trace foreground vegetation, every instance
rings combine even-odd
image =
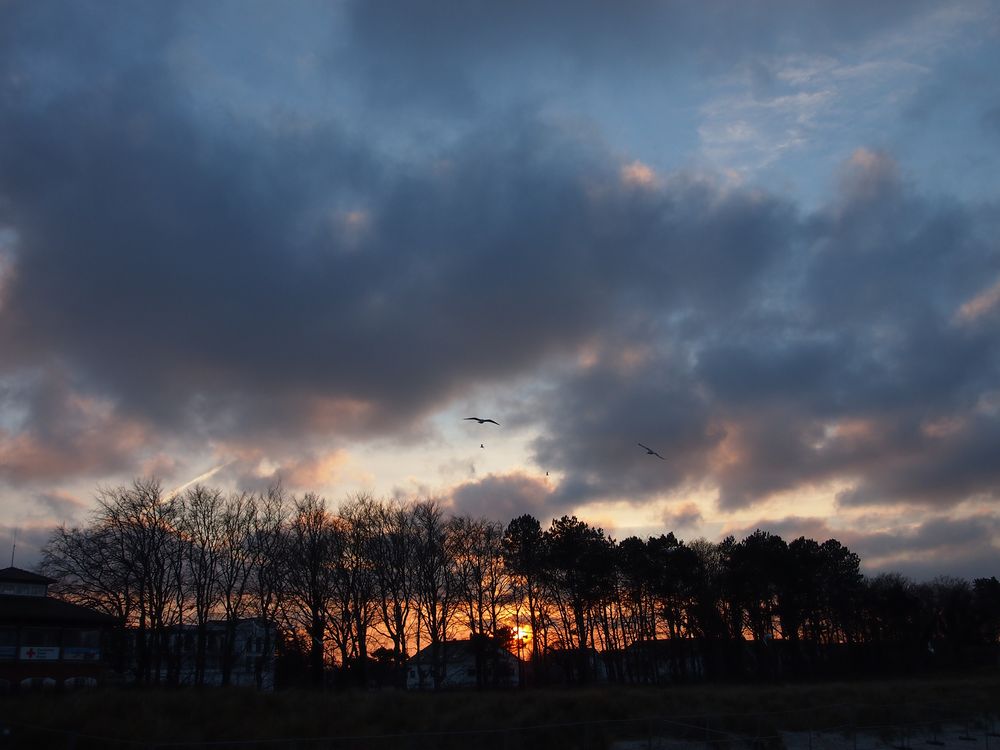
[[[756,737],[774,735],[777,731],[882,725],[932,720],[947,723],[1000,710],[1000,673],[992,669],[969,674],[902,680],[819,684],[679,686],[659,689],[630,687],[457,693],[283,691],[270,695],[241,689],[173,690],[135,689],[87,691],[70,694],[24,694],[7,697],[0,706],[0,717],[28,738],[27,724],[47,728],[33,733],[28,747],[101,747],[85,735],[127,740],[147,746],[154,743],[351,737],[325,747],[601,747],[609,737],[640,736],[650,731],[701,740],[728,732]],[[79,734],[70,745],[69,736],[52,730]]]

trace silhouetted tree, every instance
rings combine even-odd
[[[322,499],[312,493],[293,501],[293,508],[285,553],[287,595],[284,600],[284,614],[293,631],[301,628],[307,633],[310,675],[313,684],[320,687],[323,683],[325,647],[327,620],[327,606],[333,586],[335,555],[335,531],[333,520]]]
[[[502,544],[504,564],[513,577],[517,600],[526,604],[531,635],[531,658],[533,663],[537,665],[539,654],[540,643],[545,642],[546,636],[540,615],[544,592],[545,570],[547,563],[547,551],[545,539],[539,521],[532,516],[525,514],[510,521],[504,533]]]
[[[251,561],[251,577],[249,583],[250,614],[265,623],[276,623],[278,611],[283,604],[286,550],[288,538],[284,531],[288,513],[287,498],[279,485],[272,485],[266,492],[253,495],[254,511],[251,516],[248,549]],[[263,684],[264,661],[275,645],[272,641],[271,628],[265,627],[262,647],[255,661],[255,680],[259,689]]]
[[[613,567],[612,544],[605,536],[602,529],[592,527],[574,517],[564,516],[555,520],[544,534],[548,551],[547,579],[552,601],[559,613],[566,645],[579,653],[578,668],[581,679],[586,682],[590,676],[588,649],[594,646],[593,629],[594,625],[593,608],[601,601],[611,584]]]
[[[411,628],[410,614],[415,600],[416,537],[412,510],[400,501],[377,502],[370,499],[364,500],[363,512],[368,516],[373,532],[370,542],[368,556],[374,576],[380,629],[391,641],[399,687],[405,686],[405,662],[408,655],[408,640]]]
[[[444,676],[444,643],[447,639],[454,616],[458,587],[457,577],[453,558],[450,554],[450,529],[440,505],[433,499],[416,503],[413,507],[413,524],[415,545],[414,590],[418,615],[418,634],[417,649],[420,650],[420,633],[426,633],[431,651],[431,667],[434,689],[439,688]]]
[[[184,586],[187,599],[193,607],[195,622],[195,642],[194,681],[196,685],[204,685],[207,651],[208,623],[220,601],[219,560],[224,544],[221,519],[223,508],[223,496],[220,491],[196,485],[185,492],[178,500],[177,530],[181,538],[181,546],[185,565]]]

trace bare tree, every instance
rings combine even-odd
[[[219,577],[219,566],[223,544],[221,522],[223,503],[222,493],[218,490],[196,485],[188,490],[178,501],[178,517],[177,528],[180,535],[186,573],[184,580],[186,594],[194,609],[196,631],[195,638],[194,681],[196,685],[204,685],[207,654],[208,623],[220,600]]]
[[[255,679],[258,689],[263,685],[264,660],[275,645],[271,641],[272,628],[268,626],[277,621],[277,614],[282,602],[287,540],[285,525],[288,514],[287,498],[279,485],[272,485],[266,492],[252,496],[254,509],[250,519],[250,535],[248,541],[251,572],[248,595],[248,610],[251,616],[258,618],[264,625],[264,641],[255,662]]]
[[[393,660],[401,688],[405,683],[405,664],[408,654],[408,639],[411,626],[410,619],[411,607],[414,601],[414,589],[416,545],[413,511],[399,501],[378,502],[367,498],[357,507],[357,512],[365,515],[372,530],[367,555],[373,573],[378,613],[376,631],[381,631],[392,643]]]
[[[416,547],[415,562],[415,592],[418,611],[418,651],[419,645],[420,625],[427,634],[431,651],[432,676],[435,690],[440,687],[444,676],[445,645],[455,613],[454,608],[457,591],[457,579],[452,558],[449,553],[449,528],[440,505],[434,499],[416,503],[413,507],[413,513]]]
[[[374,501],[370,495],[358,494],[339,507],[338,513],[341,523],[338,575],[336,579],[337,594],[348,640],[347,647],[342,649],[342,664],[346,669],[353,660],[355,682],[362,686],[367,685],[368,633],[377,615],[375,563],[371,559],[370,552],[376,530],[370,510]]]
[[[104,530],[117,565],[131,567],[135,583],[137,676],[143,682],[159,682],[164,667],[168,665],[169,649],[169,631],[179,620],[182,612],[178,609],[181,551],[176,532],[178,503],[174,498],[164,498],[159,482],[154,479],[136,479],[130,487],[104,488],[99,490],[94,520],[95,527]]]
[[[503,528],[501,524],[485,519],[474,519],[464,516],[452,517],[447,526],[447,551],[454,574],[456,603],[461,609],[472,640],[475,646],[477,687],[484,687],[486,660],[493,652],[504,607],[512,602],[512,579],[503,567]]]
[[[219,561],[219,588],[225,627],[221,655],[222,685],[230,685],[235,651],[235,641],[238,622],[249,609],[249,594],[253,572],[253,535],[256,507],[252,495],[245,493],[229,495],[224,505],[220,520],[221,542]]]
[[[320,687],[323,683],[327,621],[327,607],[333,586],[335,547],[333,520],[322,499],[310,493],[300,500],[294,499],[285,557],[287,598],[283,601],[286,617],[292,624],[293,629],[301,628],[309,635],[309,665],[313,684]]]
[[[137,611],[136,584],[133,567],[123,563],[109,529],[95,526],[69,529],[61,525],[52,534],[43,551],[42,572],[57,581],[51,590],[67,600],[116,617],[124,624],[132,624]]]

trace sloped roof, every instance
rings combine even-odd
[[[476,649],[474,643],[469,639],[462,640],[451,640],[438,644],[438,648],[443,649],[443,652],[439,652],[444,662],[449,663],[455,663],[464,660],[474,660],[476,656]],[[433,645],[429,645],[418,652],[408,661],[412,663],[425,663],[431,661]],[[505,649],[499,646],[491,646],[487,645],[483,653],[487,655],[497,655],[515,661],[518,658]]]
[[[39,584],[49,585],[56,582],[54,579],[12,566],[0,569],[0,582]]]
[[[97,626],[102,625],[112,625],[118,622],[116,618],[89,608],[49,597],[31,596],[0,596],[0,622],[44,625],[50,623],[64,625],[76,624]]]

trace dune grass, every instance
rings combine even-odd
[[[101,742],[86,736],[120,739],[137,748],[166,743],[365,737],[326,743],[326,748],[373,747],[381,748],[472,747],[481,750],[496,747],[604,747],[609,738],[668,734],[679,739],[723,739],[729,734],[772,737],[777,731],[882,725],[937,716],[943,721],[996,713],[1000,708],[1000,672],[993,670],[970,674],[901,680],[777,685],[706,685],[653,688],[596,687],[496,692],[415,693],[395,691],[361,692],[321,692],[287,691],[265,694],[242,689],[122,689],[6,696],[0,704],[0,719],[25,741],[13,747],[101,747]],[[371,735],[408,735],[377,739]],[[319,746],[305,741],[300,748]]]

